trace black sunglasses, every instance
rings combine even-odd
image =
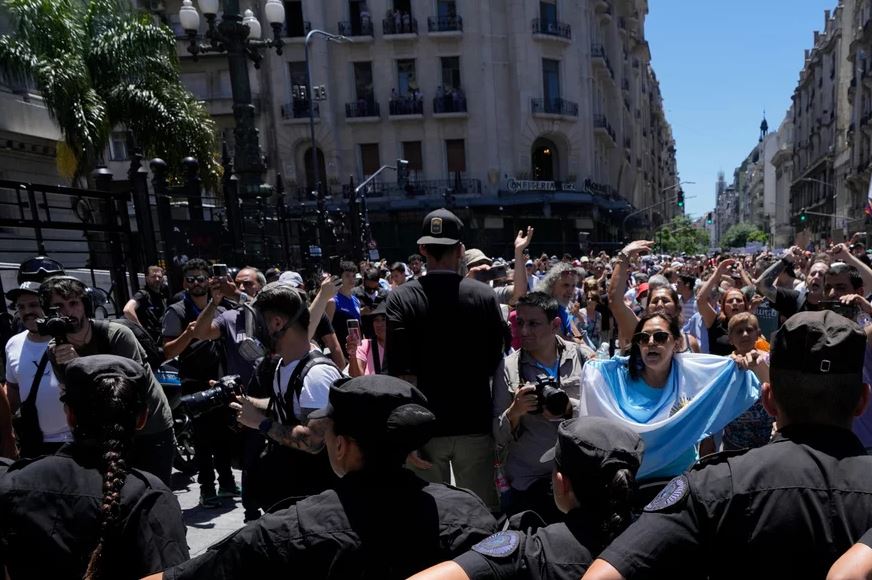
[[[189,283],[193,283],[196,282],[200,283],[204,282],[209,279],[205,276],[203,275],[199,275],[197,276],[185,276],[185,281]]]
[[[633,337],[633,344],[649,344],[652,336],[655,344],[661,345],[666,343],[672,335],[668,332],[664,331],[656,331],[652,333],[644,332],[637,333]]]

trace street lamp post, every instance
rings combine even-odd
[[[621,239],[623,240],[626,234],[626,224],[630,217],[641,214],[662,204],[668,201],[673,201],[678,199],[678,196],[665,200],[661,200],[650,205],[627,214],[622,221],[621,230]],[[686,184],[695,184],[695,182],[689,181],[683,181],[665,188],[660,191],[661,194]]]
[[[318,237],[317,243],[321,250],[322,268],[326,267],[329,258],[321,245],[327,240],[326,225],[326,210],[324,190],[321,184],[320,168],[318,161],[315,131],[314,114],[314,106],[309,55],[309,42],[316,36],[322,36],[331,42],[341,43],[350,41],[350,39],[342,35],[336,35],[317,29],[313,29],[306,36],[304,44],[304,54],[306,70],[306,80],[307,102],[309,116],[310,138],[311,142],[310,159],[314,188],[317,203]]]
[[[239,0],[225,0],[222,21],[216,25],[219,0],[197,0],[209,26],[204,36],[208,42],[201,45],[198,34],[200,17],[191,0],[183,0],[179,14],[180,22],[190,41],[188,49],[196,61],[200,53],[227,53],[233,101],[233,108],[236,125],[234,131],[235,142],[234,167],[239,179],[240,198],[256,198],[270,193],[272,188],[263,183],[262,175],[265,170],[265,165],[254,120],[255,112],[252,100],[248,66],[249,58],[258,69],[263,58],[260,49],[274,48],[278,55],[282,53],[283,44],[281,37],[285,16],[284,6],[280,0],[267,0],[264,9],[267,20],[273,30],[273,39],[261,40],[261,25],[251,10],[246,10],[243,16],[239,13]]]

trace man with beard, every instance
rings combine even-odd
[[[101,354],[111,354],[131,359],[147,368],[146,353],[131,330],[115,322],[89,319],[84,302],[88,299],[85,285],[77,279],[69,276],[56,276],[46,280],[39,288],[40,302],[43,310],[55,310],[60,316],[69,318],[70,331],[66,335],[49,343],[49,360],[54,368],[56,375],[63,376],[63,366],[79,357]],[[154,474],[169,486],[175,444],[172,415],[166,396],[153,374],[149,371],[150,381],[145,397],[148,403],[147,419],[143,429],[139,430],[134,439],[132,466]]]
[[[781,315],[784,320],[799,312],[821,310],[820,302],[824,299],[824,278],[829,268],[829,263],[822,257],[816,258],[812,263],[806,276],[806,287],[804,292],[786,288],[776,287],[775,283],[780,274],[785,270],[793,267],[802,254],[801,248],[794,246],[787,251],[785,255],[766,270],[757,281],[757,291],[765,297]]]
[[[210,279],[210,266],[203,259],[191,259],[182,268],[185,292],[182,300],[169,306],[163,320],[164,351],[167,359],[177,356],[179,361],[179,374],[184,395],[209,389],[209,382],[222,376],[226,363],[220,340],[197,339],[197,320],[206,309],[211,316],[223,314],[227,307],[221,303],[221,282],[234,286],[227,280]],[[195,454],[198,470],[198,481],[201,490],[200,505],[207,507],[221,507],[221,497],[229,498],[241,494],[231,470],[231,455],[232,433],[228,427],[229,417],[226,409],[216,409],[193,420],[193,432]],[[209,293],[210,283],[215,285],[215,305],[209,306]],[[219,487],[217,494],[215,488],[216,470]],[[206,329],[211,322],[210,318],[202,330]]]
[[[125,317],[143,327],[157,344],[162,344],[162,326],[161,322],[167,306],[167,296],[164,270],[159,266],[149,266],[145,278],[146,286],[138,291],[128,303],[124,306],[123,313]]]
[[[40,335],[37,330],[37,319],[45,316],[39,301],[39,282],[23,282],[19,287],[8,292],[5,297],[14,304],[25,330],[11,338],[6,345],[6,389],[11,413],[18,411],[23,400],[33,398],[42,437],[40,441],[26,441],[27,434],[19,432],[18,436],[24,457],[52,454],[65,443],[73,439],[64,414],[63,405],[59,400],[60,384],[56,376],[47,365],[47,359],[43,363],[51,337]],[[37,375],[39,369],[43,370]]]

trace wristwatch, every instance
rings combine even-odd
[[[617,253],[617,257],[621,260],[625,261],[629,261],[630,259],[629,255],[622,249]]]
[[[267,435],[271,428],[273,424],[273,420],[269,418],[266,418],[259,424],[258,429],[262,434]]]

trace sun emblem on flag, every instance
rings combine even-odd
[[[684,395],[681,395],[678,400],[673,406],[670,412],[670,417],[677,413],[691,402],[691,399]]]

